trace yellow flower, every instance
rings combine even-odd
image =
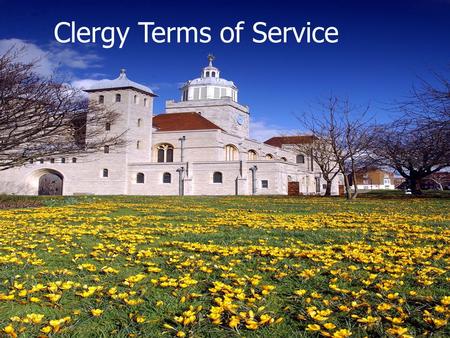
[[[320,325],[316,324],[309,324],[306,329],[308,331],[319,331],[321,329]]]
[[[240,320],[238,316],[232,316],[230,320],[228,325],[229,325],[230,328],[237,328],[238,324],[239,326]]]
[[[31,313],[32,314],[27,314],[27,319],[29,319],[32,323],[37,324],[39,324],[42,320],[44,316],[43,314],[39,314]]]
[[[307,291],[308,290],[300,289],[293,292],[295,293],[295,294],[299,296],[303,296]]]
[[[92,308],[91,313],[94,317],[96,317],[100,316],[103,312],[103,310],[99,309],[93,309]]]
[[[44,333],[47,334],[51,332],[52,331],[52,327],[50,326],[46,326],[44,327],[40,330],[43,334]]]
[[[178,337],[182,338],[186,336],[186,334],[182,331],[178,331],[176,335]]]
[[[333,323],[326,323],[322,325],[326,328],[326,329],[331,330],[335,328],[336,328],[336,324],[335,326]]]
[[[352,332],[346,329],[342,329],[334,332],[332,337],[335,338],[344,338],[348,337],[352,335]]]
[[[3,331],[7,334],[11,335],[15,334],[15,330],[13,326],[11,325],[9,325],[5,327],[4,326]]]

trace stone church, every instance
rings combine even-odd
[[[208,65],[202,69],[200,77],[186,82],[181,88],[180,101],[167,100],[164,113],[153,116],[153,101],[156,96],[150,88],[129,80],[124,69],[115,80],[101,80],[86,91],[90,99],[114,108],[121,116],[113,124],[105,126],[105,133],[125,133],[126,146],[116,149],[106,146],[102,152],[74,157],[44,158],[20,167],[0,172],[0,193],[30,195],[76,195],[80,194],[113,195],[118,194],[143,195],[277,195],[320,194],[324,192],[324,182],[318,167],[307,154],[301,154],[296,149],[295,144],[310,141],[310,136],[274,137],[262,143],[249,138],[250,116],[248,107],[238,102],[238,89],[234,83],[223,78],[219,69],[212,64],[213,59],[210,55]],[[332,184],[332,194],[338,194],[338,180]]]

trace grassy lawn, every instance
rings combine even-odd
[[[43,198],[27,200],[31,208],[0,210],[0,335],[15,337],[53,336],[64,337],[308,337],[365,337],[450,336],[448,323],[450,300],[449,281],[450,201],[447,197],[418,199],[396,196],[385,200],[373,195],[351,202],[336,198],[237,197],[91,197]]]

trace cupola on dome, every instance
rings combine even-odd
[[[209,54],[208,57],[209,65],[203,68],[200,77],[186,82],[181,88],[182,94],[182,101],[204,100],[225,99],[230,99],[237,102],[237,88],[233,82],[224,79],[220,77],[220,70],[212,64],[213,60],[215,59],[213,55]]]

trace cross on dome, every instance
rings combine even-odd
[[[213,67],[212,62],[214,59],[215,61],[215,57],[214,55],[210,53],[211,54],[208,54],[209,67]]]

